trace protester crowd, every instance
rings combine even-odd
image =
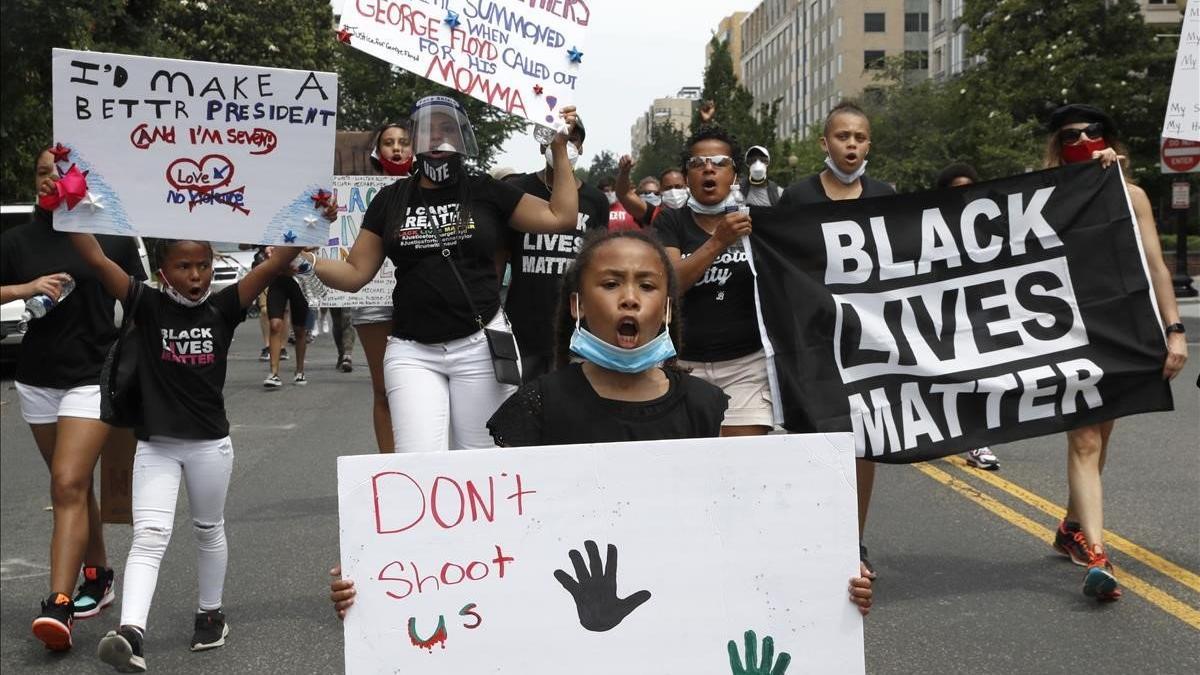
[[[192,650],[219,648],[229,635],[222,596],[228,557],[223,512],[233,466],[233,446],[222,393],[234,331],[251,305],[260,306],[270,371],[263,386],[278,389],[289,323],[294,336],[294,384],[305,384],[306,341],[318,315],[304,292],[306,278],[352,294],[374,279],[386,258],[396,266],[393,305],[336,312],[331,327],[339,343],[337,369],[352,370],[355,332],[364,352],[374,397],[369,419],[380,452],[424,452],[474,448],[756,435],[777,431],[766,354],[759,330],[754,279],[744,242],[758,211],[895,194],[885,179],[867,175],[872,133],[866,113],[848,101],[830,111],[818,141],[827,156],[822,170],[783,187],[769,179],[770,150],[757,144],[746,149],[719,125],[719,112],[706,106],[703,126],[681,147],[681,161],[657,176],[631,177],[632,160],[622,157],[617,175],[590,186],[572,172],[586,142],[586,126],[573,108],[562,109],[562,130],[532,158],[537,170],[498,178],[469,168],[478,150],[471,123],[460,104],[446,97],[428,97],[417,102],[408,118],[378,128],[369,151],[374,169],[397,180],[373,197],[347,259],[333,261],[293,247],[262,247],[255,267],[233,286],[211,293],[213,251],[207,241],[162,240],[155,251],[157,287],[146,284],[130,239],[57,232],[45,201],[36,208],[32,223],[4,232],[0,258],[1,300],[47,298],[52,310],[29,323],[16,380],[23,416],[50,471],[54,520],[49,593],[31,627],[49,650],[69,650],[73,621],[93,617],[115,601],[115,570],[106,553],[91,477],[113,413],[102,409],[101,370],[117,336],[135,360],[140,399],[127,404],[138,441],[133,471],[133,543],[124,564],[120,619],[98,646],[99,658],[123,672],[145,672],[144,638],[159,567],[170,536],[179,484],[185,480],[197,546],[199,584]],[[1105,553],[1100,479],[1113,422],[1073,429],[1067,436],[1069,503],[1053,547],[1085,569],[1083,593],[1102,601],[1116,600],[1122,592]],[[1096,160],[1105,166],[1124,161],[1114,121],[1094,106],[1068,105],[1049,118],[1045,167]],[[1167,340],[1163,376],[1175,377],[1187,359],[1182,327],[1145,193],[1127,185]],[[875,577],[863,541],[877,464],[857,460],[860,573],[849,581],[848,597],[866,615]],[[54,194],[56,154],[49,149],[35,159],[38,194]],[[353,604],[354,584],[335,568],[330,596],[340,617]],[[956,163],[941,173],[937,185],[950,190],[979,180],[972,167]],[[995,470],[1000,463],[988,448],[962,448],[972,466]],[[129,329],[113,324],[113,298],[121,302]]]

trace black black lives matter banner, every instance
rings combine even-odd
[[[785,428],[794,432],[854,431],[859,454],[881,462],[902,463],[926,460],[982,446],[1052,433],[1135,413],[1173,408],[1169,385],[1162,380],[1165,343],[1120,172],[1088,163],[954,189],[856,201],[754,210],[751,241],[764,325],[773,348]]]

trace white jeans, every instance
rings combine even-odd
[[[384,381],[391,417],[396,452],[446,451],[450,449],[489,448],[495,445],[486,427],[486,422],[499,406],[516,391],[516,387],[496,382],[489,348],[483,330],[467,337],[443,343],[429,344],[389,337],[383,360]],[[508,328],[508,322],[502,311],[487,326],[493,328]]]
[[[199,609],[220,609],[228,557],[223,515],[233,462],[233,447],[229,437],[217,440],[194,440],[155,436],[149,441],[139,441],[134,460],[132,485],[133,539],[126,563],[120,625],[132,625],[145,629],[150,605],[155,590],[160,564],[170,539],[181,477],[186,481],[192,524],[198,547]]]

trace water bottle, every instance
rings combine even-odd
[[[301,253],[291,260],[290,265],[295,274],[302,276],[310,274],[314,271],[315,265],[315,257],[311,258],[306,257],[306,253]]]
[[[62,302],[75,288],[75,281],[69,277],[63,285],[58,301],[45,294],[38,294],[26,300],[21,322],[26,323],[32,320],[42,318],[58,304]]]

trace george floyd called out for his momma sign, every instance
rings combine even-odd
[[[812,434],[750,438],[704,439],[339,457],[338,474],[341,561],[344,575],[355,581],[356,599],[344,622],[347,673],[481,673],[605,675],[648,672],[729,675],[733,658],[746,659],[747,643],[763,654],[769,646],[792,672],[864,672],[862,618],[847,596],[847,582],[858,570],[852,435]]]
[[[59,230],[269,244],[326,245],[329,225],[320,212],[331,194],[334,138],[337,124],[337,77],[328,73],[55,49],[53,55],[54,130],[57,166],[73,192],[55,206],[54,226]]]

